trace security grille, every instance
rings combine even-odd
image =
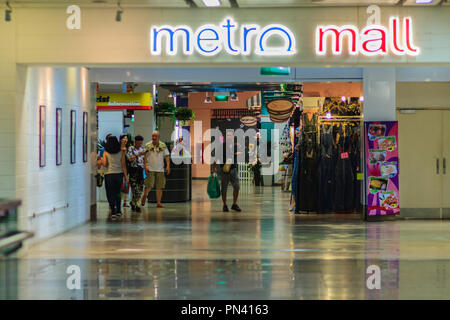
[[[239,163],[238,166],[238,173],[239,181],[241,185],[251,186],[253,183],[253,172],[248,168],[249,164],[241,163]]]
[[[260,113],[259,111],[255,110],[250,110],[242,108],[243,109],[212,109],[212,118],[215,119],[239,119],[245,116],[252,116],[257,117]]]

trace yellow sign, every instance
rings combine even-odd
[[[152,107],[151,103],[152,101],[151,93],[97,93],[96,101],[97,101],[96,105],[98,110],[123,109],[151,109]]]

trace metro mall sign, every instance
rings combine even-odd
[[[150,50],[152,55],[160,55],[164,52],[172,56],[177,55],[179,46],[181,42],[183,55],[191,55],[196,52],[204,56],[215,56],[224,50],[228,55],[243,55],[247,56],[251,54],[270,56],[283,56],[296,54],[296,41],[294,33],[284,25],[278,24],[270,24],[264,27],[254,24],[243,24],[239,26],[232,18],[227,17],[220,25],[208,24],[202,25],[194,32],[189,26],[181,25],[173,27],[168,25],[160,26],[152,26],[150,32]],[[419,55],[419,49],[413,43],[412,19],[408,17],[403,19],[402,26],[399,17],[390,17],[389,22],[389,28],[379,25],[368,25],[360,31],[355,25],[334,26],[336,25],[317,26],[315,37],[315,55],[323,56],[330,52],[334,55],[340,55],[344,53],[343,47],[344,37],[347,38],[348,47],[347,51],[349,55],[382,56],[391,53],[399,56],[406,55],[415,56]],[[281,44],[274,46],[268,46],[268,40],[275,37]],[[236,39],[236,33],[239,33],[239,40]],[[330,49],[326,43],[331,42]],[[163,48],[163,39],[166,43]]]
[[[335,26],[318,26],[316,30],[316,55],[325,55],[327,52],[327,38],[331,36],[332,42],[331,51],[334,55],[338,55],[342,54],[342,40],[346,34],[348,38],[348,50],[349,54],[354,55],[362,54],[367,56],[384,55],[388,54],[388,47],[393,54],[398,55],[406,55],[417,56],[420,50],[414,46],[412,36],[412,23],[411,18],[404,18],[402,36],[400,36],[400,23],[399,18],[391,17],[389,23],[389,30],[380,25],[370,25],[359,31],[357,27],[351,25],[347,25],[339,27]]]
[[[252,51],[258,55],[273,55],[278,56],[295,54],[295,37],[291,30],[283,25],[277,24],[272,24],[262,27],[256,24],[243,24],[238,29],[238,24],[228,17],[220,25],[208,24],[200,26],[194,33],[189,26],[179,26],[173,27],[168,25],[160,26],[152,26],[150,33],[151,53],[159,56],[162,52],[162,40],[165,35],[166,47],[165,52],[170,55],[177,55],[177,39],[182,39],[184,55],[190,55],[195,51],[204,56],[213,56],[218,54],[224,49],[229,55],[249,55]],[[268,39],[275,36],[281,38],[284,44],[278,47],[269,47],[267,44]],[[235,42],[235,34],[237,30],[240,36],[239,46]]]

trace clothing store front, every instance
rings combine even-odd
[[[336,185],[325,194],[311,194],[321,200],[315,204],[302,201],[311,198],[309,194],[295,196],[299,212],[328,211],[349,212],[357,196],[357,190],[364,188],[360,203],[367,205],[370,181],[366,171],[368,154],[361,158],[360,170],[348,176],[343,173],[357,158],[348,147],[358,131],[360,141],[366,138],[365,122],[396,121],[399,100],[406,109],[412,104],[405,99],[408,90],[396,91],[397,82],[448,82],[450,23],[450,6],[420,8],[399,6],[381,7],[375,13],[367,11],[367,7],[324,7],[241,9],[203,9],[127,8],[120,22],[114,20],[115,8],[96,6],[82,8],[81,25],[70,25],[71,16],[59,7],[34,8],[25,6],[15,8],[13,21],[1,23],[2,44],[0,69],[5,85],[0,87],[5,120],[3,128],[4,142],[0,147],[0,154],[8,154],[13,158],[0,167],[2,171],[2,196],[22,199],[20,224],[22,229],[34,229],[38,238],[50,236],[68,229],[89,219],[89,209],[96,204],[95,165],[89,161],[89,154],[95,160],[98,139],[94,83],[109,82],[127,83],[132,82],[166,83],[189,82],[249,82],[310,83],[358,82],[363,86],[360,94],[316,94],[309,97],[323,98],[316,115],[302,115],[303,130],[299,130],[308,151],[304,156],[306,168],[323,156],[328,159],[331,138],[338,147],[340,168],[332,173],[335,177],[342,177],[342,188]],[[38,127],[41,104],[45,106],[48,128],[55,123],[57,108],[63,108],[62,120],[63,138],[72,131],[72,143],[63,148],[63,164],[58,166],[50,156],[56,152],[56,139],[48,139],[48,146],[38,144],[41,131]],[[401,209],[423,208],[413,192],[402,198],[402,185],[409,185],[409,176],[416,174],[415,169],[404,166],[405,170],[399,170],[399,199]],[[327,183],[329,167],[326,163],[305,177],[298,187],[310,190]],[[283,66],[291,69],[286,75],[261,75],[260,67]],[[338,202],[329,203],[329,193],[345,192]],[[402,125],[400,121],[398,146],[402,163]],[[361,105],[360,114],[341,110],[341,105],[351,111],[353,105]],[[450,101],[447,97],[449,90],[437,90],[441,101]],[[150,114],[142,117],[147,124],[152,122],[152,111],[138,110]],[[39,161],[40,150],[47,150],[47,163]],[[311,153],[309,141],[319,141],[317,149]],[[373,190],[383,185],[383,179],[374,179]],[[438,157],[442,175],[443,156],[434,156],[433,167]],[[49,212],[54,213],[52,229],[48,227]],[[316,133],[310,133],[311,121],[315,121]],[[301,185],[310,178],[312,188]],[[427,108],[429,102],[418,103],[414,104]],[[269,116],[261,123],[271,122]],[[69,162],[73,149],[74,161]],[[52,186],[47,186],[45,181],[52,181]],[[426,206],[432,207],[433,198]]]

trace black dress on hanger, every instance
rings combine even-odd
[[[332,131],[334,126],[330,125],[327,128],[322,124],[320,144],[320,157],[318,171],[318,188],[317,193],[318,213],[324,213],[333,212],[334,196],[334,189],[335,153]]]
[[[298,201],[296,204],[296,212],[302,211],[305,212],[315,212],[317,209],[317,130],[316,126],[317,120],[317,115],[313,113],[313,117],[311,121],[308,119],[308,115],[304,113],[303,115],[303,123],[304,123],[302,135],[302,142],[300,148],[299,176],[298,191]]]
[[[353,168],[351,160],[351,151],[352,141],[350,128],[347,126],[343,130],[342,125],[339,129],[339,138],[337,148],[337,155],[335,175],[335,211],[337,212],[346,213],[354,210],[354,177]]]
[[[359,127],[354,127],[352,137],[352,154],[351,158],[354,175],[354,208],[359,211],[361,203],[361,181],[357,179],[357,173],[361,173],[361,153],[360,155],[361,149],[360,138]]]

